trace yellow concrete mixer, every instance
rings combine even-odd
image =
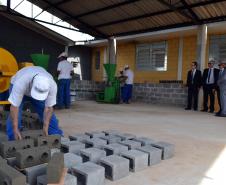
[[[0,93],[2,93],[8,90],[10,86],[10,81],[12,76],[17,72],[19,68],[16,60],[14,56],[8,51],[3,48],[0,48]],[[32,63],[20,63],[20,66],[23,67],[33,65]],[[0,101],[0,105],[5,105],[10,103],[7,101]]]

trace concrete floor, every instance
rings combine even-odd
[[[118,105],[99,104],[89,101],[81,101],[75,103],[71,110],[65,110],[57,111],[57,115],[64,130],[66,135],[74,133],[79,133],[89,131],[112,129],[135,134],[138,136],[144,136],[152,138],[156,140],[166,141],[176,145],[175,157],[171,159],[163,161],[159,164],[137,173],[132,173],[127,177],[116,182],[106,181],[106,185],[226,185],[226,177],[226,119],[213,116],[214,114],[190,111],[186,111],[181,108],[142,104]]]

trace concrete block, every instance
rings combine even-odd
[[[103,150],[107,151],[106,152],[106,154],[107,156],[112,155],[118,155],[122,152],[124,151],[128,151],[128,146],[123,145],[116,143],[112,143],[114,144],[105,145],[103,146]]]
[[[2,158],[0,155],[0,166],[2,162],[3,163],[7,163],[7,160]]]
[[[37,138],[37,146],[48,146],[50,148],[61,148],[61,136],[59,135],[50,135],[48,136],[42,136]]]
[[[71,142],[63,143],[61,147],[61,151],[65,153],[69,153],[68,152],[76,154],[80,154],[80,150],[83,149],[85,149],[85,144],[78,141],[69,141]]]
[[[64,185],[77,185],[77,179],[76,177],[72,175],[67,173],[65,177]],[[38,177],[37,178],[37,185],[47,185],[47,175],[43,175]]]
[[[16,157],[12,157],[10,158],[6,158],[7,162],[7,164],[13,167],[17,166],[16,165],[16,160],[17,162]]]
[[[104,185],[105,183],[105,171],[104,167],[101,166],[91,162],[87,162],[80,165],[76,166],[72,168],[73,174],[74,175],[77,177],[78,184],[85,185]]]
[[[119,137],[123,140],[130,140],[136,138],[136,136],[132,134],[126,133],[122,133],[124,134],[117,134],[115,135]]]
[[[89,136],[91,137],[89,138],[93,138],[104,137],[105,135],[106,134],[100,131],[93,131],[91,132],[86,132],[85,134]]]
[[[107,141],[99,138],[91,138],[93,139],[88,139],[84,141],[84,142],[86,146],[86,148],[92,147],[101,148],[102,148],[102,146],[107,144]]]
[[[162,150],[162,158],[163,160],[168,159],[173,157],[175,152],[175,145],[165,142],[159,141],[161,142],[159,142],[152,144],[152,146],[158,148]]]
[[[141,142],[130,140],[125,140],[117,143],[127,146],[128,146],[129,149],[132,150],[130,149],[135,149],[139,147],[141,147]]]
[[[116,130],[106,130],[102,132],[104,133],[108,136],[113,136],[117,134],[121,134],[122,133]]]
[[[18,171],[7,164],[5,163],[1,163],[0,166],[0,184],[3,185],[25,185],[26,183],[26,176],[19,172]]]
[[[148,146],[142,146],[144,147],[137,148],[137,150],[147,153],[149,156],[149,161],[148,159],[149,163],[148,161],[149,166],[151,166],[157,164],[161,162],[162,150],[158,148],[153,147],[150,145],[146,145]]]
[[[76,155],[72,153],[67,153],[65,154],[64,155],[64,165],[66,168],[71,169],[73,166],[81,164],[83,161],[81,156]]]
[[[29,149],[22,150],[18,150],[16,154],[16,166],[20,168],[21,169],[27,168],[33,166],[41,164],[46,163],[50,160],[51,155],[50,153],[50,149],[48,147],[44,146],[45,147],[37,147]]]
[[[8,141],[8,137],[5,133],[1,132],[0,133],[0,142],[7,141]]]
[[[104,167],[105,169],[105,177],[111,180],[115,181],[127,176],[129,173],[129,160],[125,158],[115,155],[110,155],[112,156],[105,157],[100,159],[100,165]]]
[[[73,134],[75,135],[70,135],[69,138],[71,140],[79,141],[82,142],[87,139],[91,139],[89,138],[91,137],[85,134]]]
[[[22,131],[21,134],[22,138],[27,139],[36,139],[41,136],[44,136],[44,133],[42,129],[40,130],[32,130]]]
[[[61,137],[61,145],[63,143],[70,142],[70,139],[66,137]]]
[[[61,177],[64,169],[64,155],[61,153],[55,153],[52,157],[47,166],[47,183],[59,183]]]
[[[44,164],[38,165],[27,168],[26,167],[24,171],[27,178],[27,183],[30,185],[36,185],[37,183],[37,177],[39,176],[46,175],[47,171],[47,165],[46,163]]]
[[[130,169],[132,172],[136,172],[144,169],[148,166],[148,154],[140,151],[138,150],[130,150],[126,152],[122,152],[121,155],[123,157],[129,159],[130,163]]]
[[[135,141],[141,142],[142,146],[150,145],[151,144],[155,143],[157,142],[152,139],[145,137],[138,137],[133,139]]]
[[[99,138],[103,139],[107,141],[107,145],[108,144],[116,143],[121,141],[121,138],[117,136],[112,135],[108,135],[108,136],[101,137]]]
[[[89,148],[81,150],[81,153],[80,154],[83,159],[83,162],[92,161],[90,162],[98,163],[100,159],[101,158],[106,156],[106,152],[103,150],[96,148]]]
[[[34,147],[34,140],[30,139],[26,139],[28,140],[21,140],[9,141],[5,141],[0,143],[0,152],[2,157],[5,158],[14,157],[16,156],[16,152],[19,150],[23,149],[30,148]]]

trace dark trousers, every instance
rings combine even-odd
[[[123,97],[122,95],[123,101],[124,103],[128,103],[129,101],[132,97],[132,93],[133,85],[131,84],[125,84],[123,88]]]
[[[210,111],[214,111],[214,106],[215,98],[213,90],[214,88],[214,84],[210,84],[208,85],[204,85],[203,88],[203,98],[204,96],[203,105],[203,109],[207,111],[208,109],[208,97],[210,97],[210,108],[209,106]]]
[[[188,87],[188,97],[187,104],[188,102],[187,107],[187,108],[191,109],[192,105],[192,100],[193,102],[193,106],[194,110],[197,110],[198,102],[198,91],[199,93],[198,87],[196,87],[192,85]]]
[[[219,112],[221,112],[221,108],[222,110],[221,105],[220,94],[220,90],[218,86],[216,90],[217,94],[218,101],[219,107]]]
[[[60,79],[58,83],[58,103],[57,101],[58,106],[63,108],[64,106],[66,107],[70,107],[70,81],[72,80],[68,79]]]

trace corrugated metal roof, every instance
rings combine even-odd
[[[106,37],[124,35],[137,33],[185,26],[190,25],[204,24],[205,23],[226,20],[226,0],[56,0],[29,0],[33,3],[44,9],[48,8],[48,11],[83,31],[97,37]],[[60,4],[56,4],[60,2]]]

